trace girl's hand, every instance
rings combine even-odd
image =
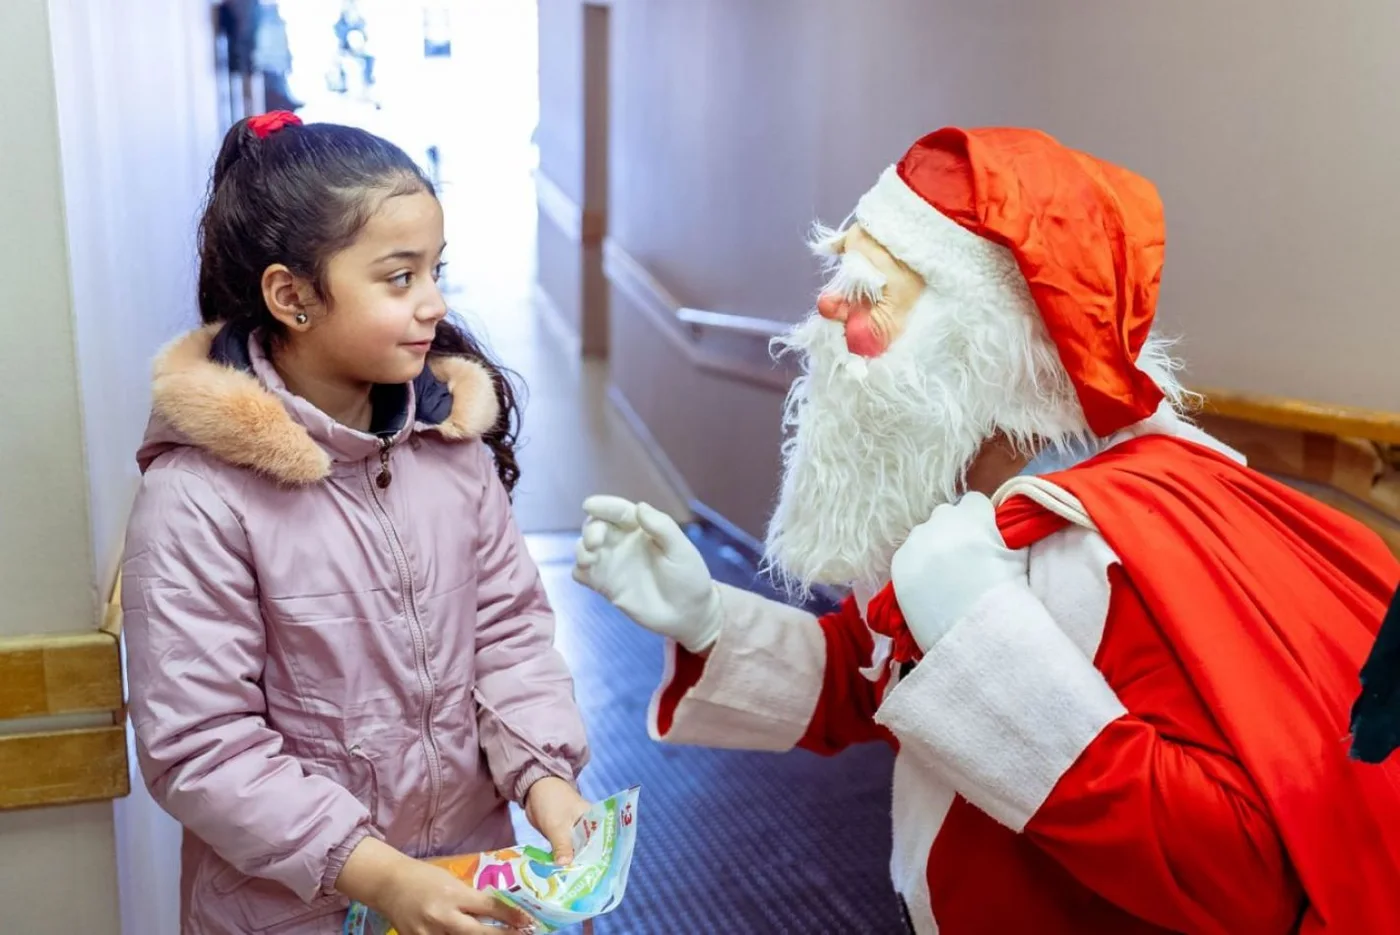
[[[366,904],[388,918],[400,935],[501,935],[502,930],[481,925],[474,917],[493,918],[513,927],[509,930],[527,934],[534,931],[533,922],[527,914],[499,902],[488,893],[470,887],[442,868],[411,859],[375,838],[366,838],[352,853],[337,882],[337,889],[349,898]]]
[[[397,870],[377,909],[390,920],[399,935],[501,935],[501,930],[484,926],[475,918],[492,918],[512,926],[513,931],[527,933],[535,931],[529,916],[500,902],[488,893],[468,886],[443,868],[417,861],[411,861]]]
[[[551,846],[555,862],[562,865],[571,863],[575,856],[572,838],[575,824],[588,810],[590,805],[567,781],[554,777],[547,777],[532,784],[526,796],[525,807],[526,815],[532,826],[547,838]]]

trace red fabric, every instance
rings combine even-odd
[[[1347,755],[1348,709],[1359,688],[1358,672],[1400,576],[1400,564],[1376,535],[1358,522],[1201,446],[1159,435],[1124,442],[1085,464],[1049,478],[1079,499],[1121,561],[1125,576],[1201,698],[1270,814],[1309,903],[1300,932],[1400,932],[1400,835],[1385,832],[1400,816],[1400,763],[1377,767],[1353,762]],[[1142,755],[1104,736],[1085,757]],[[1085,760],[1085,772],[1103,769]]]
[[[826,641],[826,661],[823,686],[813,716],[798,746],[821,755],[833,755],[852,745],[879,740],[894,741],[889,732],[874,722],[874,715],[879,706],[884,680],[878,684],[861,675],[860,668],[871,666],[874,642],[854,598],[847,596],[837,611],[819,619]]]
[[[942,934],[1033,931],[1047,935],[1120,935],[1173,932],[1267,935],[1291,932],[1302,898],[1264,803],[1195,690],[1182,665],[1119,568],[1111,569],[1112,601],[1094,663],[1131,713],[1108,726],[1065,774],[1022,835],[1015,834],[962,799],[956,799],[929,855],[927,883]]]
[[[878,740],[894,741],[888,731],[873,722],[886,680],[873,684],[858,671],[872,663],[873,639],[865,626],[854,598],[848,596],[836,611],[819,619],[826,643],[826,661],[823,687],[815,710],[799,746],[822,755],[834,755],[851,745]],[[673,677],[662,687],[657,712],[657,729],[663,737],[671,731],[679,704],[704,675],[705,659],[676,646]]]
[[[1021,549],[1065,527],[1068,521],[1023,498],[1015,498],[997,511],[998,527],[1008,548]],[[867,607],[866,620],[870,630],[891,638],[894,643],[892,659],[899,664],[920,659],[922,654],[908,627],[897,601],[892,584],[888,584],[876,594]]]
[[[674,647],[675,657],[675,669],[671,679],[662,687],[657,712],[657,728],[659,736],[664,737],[671,731],[679,704],[690,690],[696,686],[703,675],[705,667],[705,658],[691,653],[678,645]]]
[[[920,660],[922,653],[910,630],[896,599],[892,585],[886,585],[872,599],[866,609],[866,621],[871,631],[889,638],[893,641],[891,657],[894,663],[901,665],[907,662]]]
[[[933,207],[972,233],[1011,249],[1027,281],[1033,299],[1073,383],[1091,429],[1102,438],[1152,415],[1163,397],[1159,386],[1135,366],[1154,316],[1164,255],[1165,227],[1162,205],[1153,184],[1133,173],[1067,147],[1039,131],[1000,128],[965,130],[947,127],[919,139],[896,168],[906,185]]]

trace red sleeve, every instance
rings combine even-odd
[[[1111,723],[1084,749],[1025,827],[1026,834],[1084,884],[1139,918],[1172,931],[1267,935],[1294,931],[1302,908],[1302,892],[1269,811],[1118,566],[1109,570],[1112,587],[1108,625],[1095,663],[1129,712]]]
[[[862,675],[861,669],[871,664],[874,649],[873,638],[853,597],[847,597],[836,611],[819,619],[826,644],[826,663],[822,688],[813,716],[798,746],[824,756],[833,755],[852,745],[881,740],[893,741],[892,735],[873,720],[879,705],[878,685]]]
[[[864,677],[859,670],[870,664],[873,651],[873,638],[864,623],[854,599],[848,597],[835,612],[818,619],[826,647],[821,686],[814,712],[797,746],[822,755],[835,755],[851,745],[882,739],[893,739],[887,731],[873,722],[873,715],[878,707],[877,686]],[[701,681],[706,672],[706,659],[688,652],[677,646],[674,650],[674,668],[659,693],[656,715],[657,735],[664,738],[670,733],[681,702]]]

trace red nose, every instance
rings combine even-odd
[[[851,300],[836,294],[823,294],[818,298],[817,311],[823,318],[844,324],[847,347],[851,353],[868,358],[877,357],[886,350],[886,343],[873,327],[871,302],[863,299]]]
[[[818,297],[817,310],[820,315],[828,320],[844,322],[848,317],[850,304],[848,300],[840,295],[825,293]]]

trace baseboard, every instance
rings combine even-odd
[[[618,387],[610,384],[607,395],[610,403],[625,422],[628,428],[661,474],[663,478],[680,499],[688,504],[694,503],[696,499],[684,476],[666,453],[649,428]]]
[[[538,281],[532,287],[533,304],[551,339],[573,359],[581,358],[583,351],[581,334],[575,330],[553,299]]]

